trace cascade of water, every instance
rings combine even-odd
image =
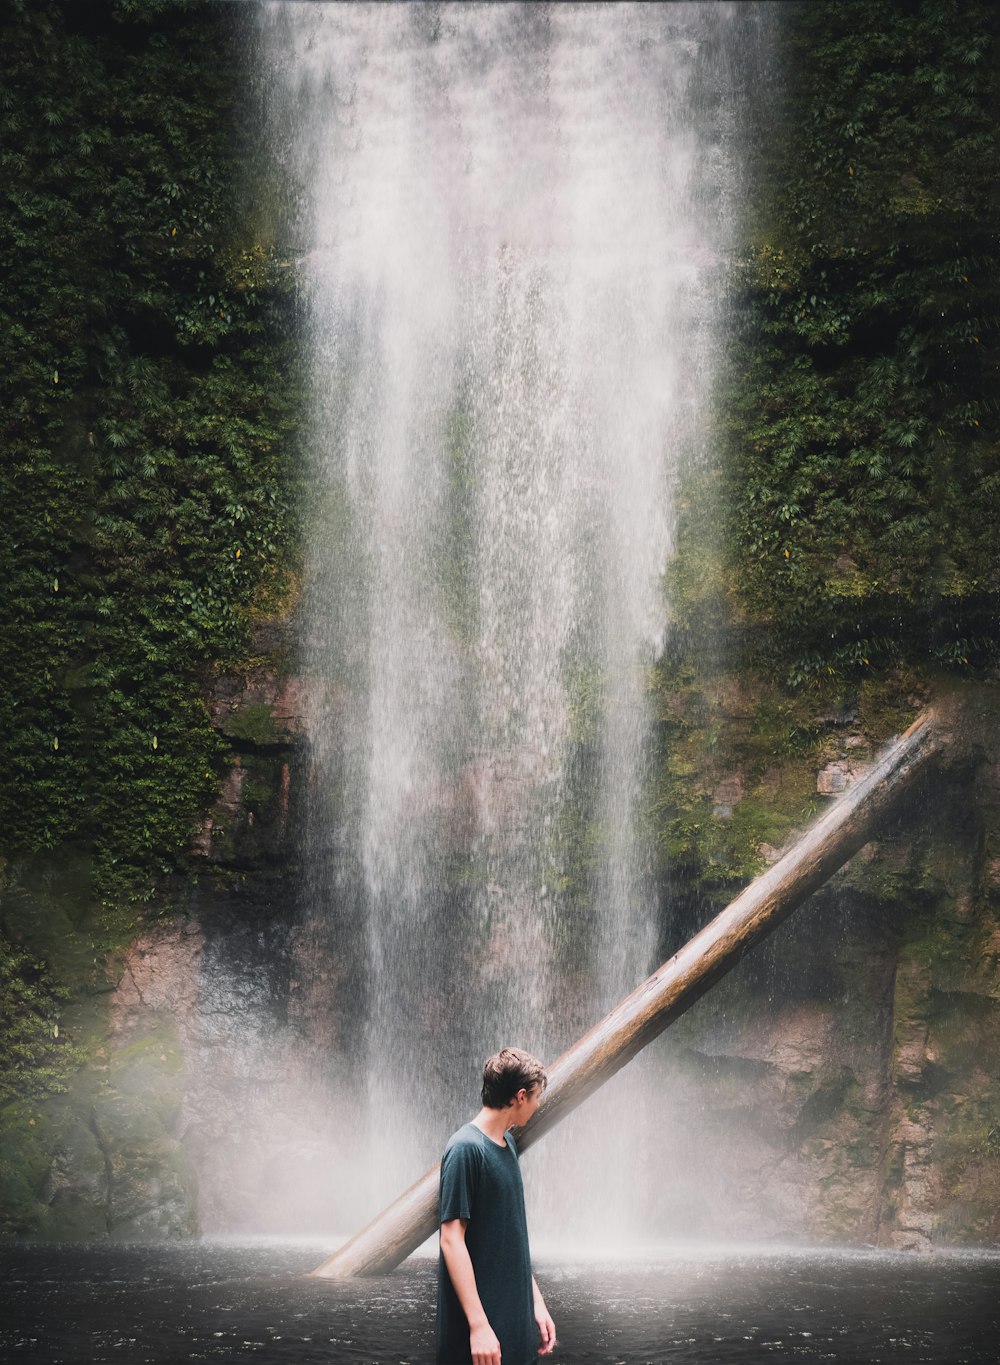
[[[315,395],[304,662],[315,683],[310,732],[316,783],[309,840],[313,899],[359,927],[334,945],[355,985],[358,1024],[331,1066],[330,1094],[364,1130],[343,1182],[362,1192],[344,1206],[343,1225],[375,1207],[427,1164],[448,1129],[471,1112],[481,1058],[509,1041],[551,1058],[649,970],[658,935],[645,803],[650,726],[643,673],[662,645],[666,620],[661,578],[670,547],[676,470],[699,450],[719,339],[718,282],[733,192],[728,62],[739,5],[332,5],[288,2],[261,7],[262,50],[290,132],[285,153],[302,191],[298,223]],[[608,1101],[627,1121],[601,1123],[602,1142],[577,1118],[532,1166],[529,1197],[564,1230],[602,1235],[639,1217],[642,1195],[626,1188],[657,1125],[638,1122],[636,1087]],[[604,1200],[579,1198],[580,1183],[605,1190]]]

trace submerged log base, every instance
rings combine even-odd
[[[605,1082],[677,1018],[871,839],[878,825],[927,768],[944,743],[943,728],[936,727],[934,713],[927,710],[880,758],[868,775],[849,788],[779,861],[747,887],[733,902],[551,1066],[548,1086],[538,1110],[518,1136],[519,1150],[525,1150]],[[433,1232],[436,1228],[439,1166],[433,1167],[388,1208],[311,1273],[319,1278],[345,1278],[389,1272]]]

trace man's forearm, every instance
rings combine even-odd
[[[474,1270],[464,1238],[464,1226],[457,1221],[442,1226],[441,1248],[447,1271],[469,1325],[470,1349],[473,1365],[501,1365],[501,1350],[499,1341],[487,1317],[478,1292]]]
[[[471,1330],[488,1322],[478,1291],[474,1270],[465,1241],[459,1237],[448,1239],[442,1238],[441,1248],[448,1274]]]

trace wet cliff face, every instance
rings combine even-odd
[[[36,850],[0,866],[0,929],[18,961],[0,963],[0,985],[21,1014],[0,1036],[0,1216],[3,1231],[41,1236],[181,1237],[196,1229],[348,1228],[359,1206],[341,1158],[356,1114],[332,1095],[366,1096],[355,1026],[364,938],[338,876],[338,849],[304,898],[298,833],[317,796],[301,731],[307,695],[281,624],[248,641],[249,624],[294,594],[304,381],[296,372],[298,300],[280,223],[296,193],[263,158],[232,7],[79,7],[39,0],[7,28],[13,111],[6,115],[23,170],[10,232],[21,315],[37,330],[10,358],[7,451],[11,667],[1,699],[9,708],[4,848]],[[734,282],[732,385],[705,445],[720,448],[687,481],[668,586],[673,635],[699,636],[690,664],[651,669],[660,733],[648,813],[661,847],[659,932],[664,955],[699,927],[845,785],[940,683],[891,675],[898,659],[985,676],[996,656],[994,349],[979,326],[996,312],[988,176],[996,138],[996,8],[971,3],[958,27],[930,0],[918,12],[851,3],[783,6],[782,62],[747,130],[758,149],[746,178],[750,214]],[[722,1235],[862,1240],[902,1246],[995,1238],[1000,1122],[996,1065],[998,820],[995,678],[965,696],[980,746],[786,927],[661,1042],[677,1118],[649,1186],[656,1227]],[[512,934],[483,952],[499,993],[524,947]],[[600,698],[583,677],[569,720],[582,731],[604,722]],[[498,823],[516,819],[519,773],[496,782]],[[465,597],[445,591],[454,637],[463,636]],[[566,880],[584,885],[590,872],[583,840]],[[433,796],[459,827],[466,794]],[[141,107],[148,122],[123,135],[120,110]],[[414,676],[404,655],[392,679],[404,699]],[[930,102],[912,73],[931,70],[941,98]],[[243,200],[273,222],[251,235]],[[835,696],[823,690],[830,671],[856,681]],[[739,653],[755,631],[758,676]],[[246,666],[223,677],[212,671],[235,653]],[[102,316],[76,304],[82,279]],[[186,829],[214,801],[186,853]],[[486,771],[480,758],[464,774],[471,789]]]
[[[913,939],[914,922],[895,923],[859,882],[864,865],[839,877],[738,981],[731,982],[675,1035],[677,1104],[691,1119],[688,1181],[705,1196],[683,1218],[713,1238],[724,1235],[800,1241],[848,1241],[914,1250],[949,1242],[991,1241],[996,1238],[997,1113],[995,957],[985,961],[975,940],[992,931],[977,919],[957,920],[951,900],[911,912],[927,935]],[[907,871],[919,873],[915,858],[900,858]],[[880,848],[868,850],[874,862],[888,854]]]
[[[874,1244],[900,1248],[992,1241],[1000,1234],[1000,846],[1000,774],[992,741],[994,688],[987,685],[961,698],[968,722],[963,761],[936,774],[897,821],[655,1045],[665,1065],[674,1119],[664,1141],[662,1170],[649,1169],[650,1217],[660,1235]],[[295,833],[309,783],[300,723],[303,689],[270,657],[256,670],[218,680],[213,690],[215,723],[233,745],[228,779],[191,852],[197,879],[159,920],[143,924],[67,1014],[64,1027],[90,1036],[89,1054],[62,1095],[23,1100],[3,1109],[5,1214],[8,1231],[54,1237],[160,1238],[205,1232],[347,1230],[356,1219],[360,1198],[339,1177],[346,1119],[331,1108],[331,1077],[349,1075],[352,1037],[351,923],[337,906],[322,924],[302,915]],[[685,706],[687,718],[664,735],[663,761],[686,764],[688,796],[705,804],[703,844],[665,861],[662,927],[664,953],[695,930],[751,871],[777,856],[783,806],[790,792],[807,818],[831,799],[822,793],[859,771],[896,716],[846,706],[819,717],[809,754],[786,751],[753,757],[767,719],[732,676]],[[744,802],[767,814],[776,844],[736,840],[732,827]],[[710,714],[721,737],[689,765],[699,720]],[[93,946],[63,915],[62,950],[84,959]]]
[[[668,1035],[682,1127],[689,1130],[676,1205],[666,1195],[666,1213],[705,1235],[869,1243],[903,1249],[995,1240],[999,1229],[996,1196],[1000,1167],[1000,1069],[995,1059],[1000,1025],[998,811],[1000,772],[996,763],[995,687],[963,695],[965,730],[956,736],[957,766],[940,769],[910,801],[907,810]],[[831,712],[814,732],[810,775],[817,808],[825,804],[823,793],[859,769],[886,717],[870,702]],[[772,758],[761,782],[746,750],[746,737],[767,723],[764,714],[748,715],[744,691],[734,681],[713,716],[745,763],[730,783],[749,804],[763,800],[778,815],[783,785],[798,790],[805,756]],[[735,821],[740,800],[730,807],[716,801],[711,821]],[[717,851],[718,830],[709,830],[705,841]]]
[[[153,1239],[194,1235],[211,1206],[213,1162],[232,1158],[233,1150],[253,1148],[250,1096],[267,1089],[269,1069],[282,1066],[271,1041],[281,1020],[295,1019],[295,800],[303,787],[298,779],[299,699],[289,680],[287,624],[273,623],[257,632],[254,667],[210,681],[206,704],[220,740],[230,747],[218,797],[191,843],[187,868],[166,880],[145,906],[104,904],[94,894],[88,857],[75,847],[3,867],[3,930],[23,952],[22,974],[46,966],[37,1002],[25,1001],[25,1017],[47,1010],[48,1053],[36,1052],[42,1065],[20,1066],[17,1033],[4,1038],[13,1083],[0,1106],[0,1213],[3,1233],[55,1238]],[[229,1158],[217,1156],[213,1138],[221,1125]],[[205,1198],[199,1196],[199,1176],[206,1171]]]

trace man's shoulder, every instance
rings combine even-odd
[[[499,1143],[490,1138],[474,1123],[470,1122],[452,1134],[445,1147],[442,1157],[442,1165],[453,1166],[456,1162],[473,1164],[478,1168],[486,1167],[493,1168],[506,1167],[512,1155],[515,1166],[519,1163],[519,1154],[512,1132],[505,1133],[505,1143]]]
[[[482,1132],[473,1123],[469,1122],[452,1134],[445,1146],[444,1153],[445,1158],[451,1153],[466,1155],[470,1153],[481,1153],[487,1140]]]

